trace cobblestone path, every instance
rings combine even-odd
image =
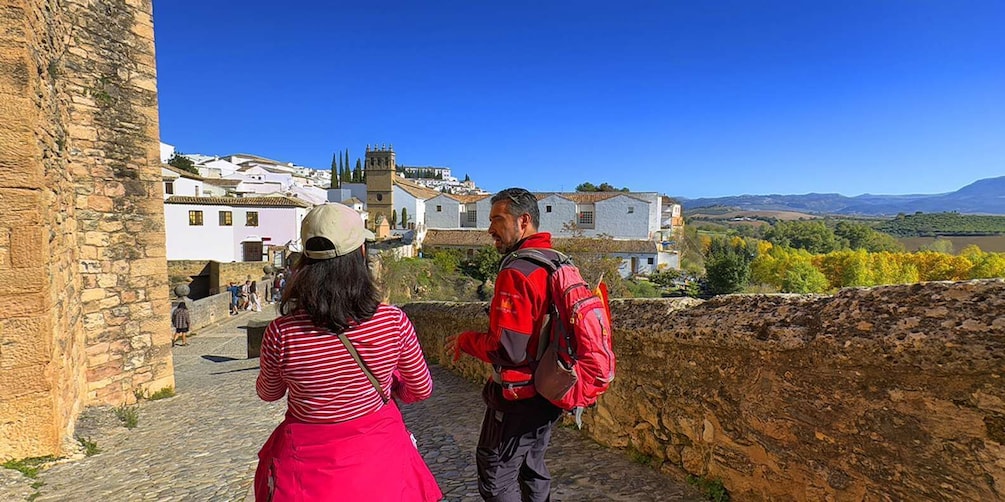
[[[127,500],[177,501],[251,501],[250,488],[259,448],[285,413],[285,402],[266,403],[256,398],[254,386],[259,360],[246,358],[245,325],[250,321],[274,317],[271,304],[261,313],[243,313],[189,338],[189,346],[173,348],[177,395],[168,399],[141,402],[138,406],[138,427],[126,429],[110,407],[87,408],[78,421],[76,434],[95,442],[102,452],[89,457],[80,455],[57,462],[30,479],[13,470],[0,469],[0,501],[82,501],[109,502]],[[483,409],[478,385],[463,380],[448,371],[434,366],[435,395],[425,402],[402,407],[403,415],[448,501],[479,501],[475,482],[474,451]],[[557,428],[547,458],[554,479],[552,501],[697,501],[702,499],[690,488],[629,460],[624,453],[603,448],[570,429]]]

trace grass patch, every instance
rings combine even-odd
[[[101,451],[96,442],[91,440],[90,438],[86,438],[79,436],[76,437],[78,444],[83,448],[85,456],[89,457],[97,454],[101,452]]]
[[[57,458],[52,456],[42,456],[22,459],[18,460],[10,460],[2,464],[2,467],[14,470],[21,472],[24,476],[32,479],[36,478],[42,466],[47,463],[57,460]]]
[[[691,475],[686,478],[687,483],[698,488],[704,495],[707,499],[713,502],[727,502],[731,500],[728,492],[720,479],[710,479],[703,477]]]
[[[168,386],[161,389],[157,391],[150,395],[148,399],[152,401],[169,398],[176,395],[174,388],[172,386]]]
[[[114,409],[114,411],[116,416],[123,424],[127,429],[134,429],[138,424],[139,416],[139,412],[136,406],[131,406],[123,404]]]
[[[30,485],[32,489],[37,490],[44,486],[45,486],[45,482],[40,480],[37,480]]]
[[[638,451],[633,448],[629,448],[628,452],[629,456],[633,462],[650,467],[654,467],[656,463],[656,458],[651,455],[648,455]]]

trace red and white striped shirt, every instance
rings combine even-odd
[[[335,334],[324,328],[316,327],[305,312],[296,312],[273,320],[265,331],[260,354],[260,371],[256,384],[257,393],[264,401],[275,401],[287,394],[288,414],[299,421],[311,423],[337,423],[360,417],[379,410],[383,404],[382,398]],[[425,399],[432,394],[432,381],[412,324],[405,314],[397,307],[381,304],[372,318],[345,332],[362,359],[379,382],[386,395],[390,392],[393,372],[399,372],[401,394],[408,396],[408,401]]]

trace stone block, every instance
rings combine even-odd
[[[34,364],[27,366],[8,368],[0,372],[0,402],[17,397],[46,392],[52,390],[52,383],[46,370],[47,364]]]
[[[38,317],[4,319],[0,321],[0,367],[1,372],[12,368],[47,364],[51,358],[52,348],[52,333],[51,319],[48,315]]]
[[[60,444],[60,427],[56,423],[52,396],[47,393],[37,393],[0,400],[0,459],[35,457],[59,453]]]
[[[51,307],[51,300],[47,294],[39,293],[33,293],[29,294],[19,294],[3,297],[5,308],[5,315],[11,317],[32,317],[49,311]]]
[[[12,228],[10,234],[10,255],[12,267],[17,268],[37,267],[47,261],[50,255],[48,241],[45,237],[46,230],[43,226],[17,226]]]
[[[167,260],[160,258],[146,258],[142,259],[134,260],[131,265],[131,272],[133,276],[149,276],[153,275],[162,276],[166,276],[167,270]]]

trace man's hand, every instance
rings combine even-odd
[[[460,347],[458,341],[460,334],[455,334],[453,335],[447,335],[445,342],[445,347],[448,353],[452,353],[452,362],[456,362],[460,359],[461,353]]]

